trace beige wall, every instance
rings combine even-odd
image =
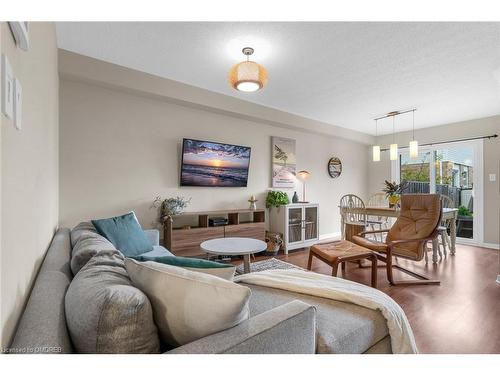
[[[500,142],[499,138],[488,140],[484,140],[483,152],[484,166],[484,242],[490,244],[499,244],[500,218]],[[500,132],[500,116],[490,117],[417,130],[415,136],[420,144],[495,134]],[[381,189],[384,179],[391,179],[391,170],[388,152],[382,152],[382,162],[369,162],[369,193],[371,194]],[[406,146],[411,139],[411,132],[405,132],[396,134],[396,143]],[[392,140],[392,135],[378,136],[377,143],[386,148]],[[490,182],[488,176],[493,173],[497,175],[496,182]]]
[[[245,100],[247,95],[259,95],[259,93],[249,94],[242,94],[240,98],[229,96],[172,80],[160,77],[63,50],[59,50],[59,71],[61,77],[90,82],[105,87],[117,88],[127,92],[133,92],[139,95],[164,100],[192,108],[203,109],[235,117],[290,129],[306,129],[313,132],[351,140],[360,143],[370,144],[375,140],[373,136],[353,130],[326,123],[250,102]]]
[[[320,204],[320,232],[324,235],[340,231],[337,205],[341,195],[352,192],[365,196],[368,177],[366,158],[367,146],[326,135],[293,130],[185,106],[87,83],[61,79],[60,86],[60,225],[73,226],[82,220],[109,216],[135,210],[143,226],[151,227],[156,214],[150,207],[155,195],[193,197],[188,210],[203,210],[247,207],[249,197],[253,194],[259,198],[258,206],[263,207],[266,191],[270,186],[271,135],[297,139],[297,168],[309,170],[312,174],[308,187],[308,199]],[[183,137],[210,140],[252,146],[248,188],[225,188],[179,187],[179,170],[180,142]],[[338,155],[343,162],[343,175],[335,180],[328,177],[326,166],[330,156]]]
[[[57,53],[55,26],[51,23],[30,23],[30,48],[27,52],[17,49],[7,24],[1,22],[1,49],[8,57],[16,77],[20,79],[23,89],[23,128],[20,132],[14,128],[12,121],[1,115],[0,145],[1,157],[1,328],[1,339],[2,347],[7,346],[10,342],[20,314],[30,290],[31,285],[58,223],[58,86]]]

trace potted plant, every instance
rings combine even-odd
[[[468,237],[472,231],[473,219],[473,212],[466,207],[462,205],[458,206],[457,229],[457,234],[462,237]]]
[[[285,192],[281,191],[269,191],[266,198],[266,207],[269,208],[275,207],[279,207],[283,205],[289,204],[290,202],[288,195]]]
[[[272,256],[277,255],[283,243],[282,235],[279,233],[270,232],[266,232],[266,235],[267,249],[265,253],[266,256]]]
[[[389,202],[389,207],[395,207],[398,203],[400,199],[401,194],[407,189],[408,185],[407,181],[403,180],[399,185],[395,182],[391,182],[387,180],[384,181],[385,187],[383,190],[385,192]]]
[[[158,208],[158,221],[160,224],[164,224],[166,220],[170,218],[183,212],[190,202],[191,198],[178,197],[167,198],[162,200],[160,197],[155,198],[153,206]]]

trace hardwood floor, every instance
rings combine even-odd
[[[441,285],[403,286],[389,286],[384,267],[378,267],[378,289],[386,293],[399,303],[407,315],[413,330],[420,353],[500,353],[500,285],[495,281],[499,270],[499,254],[497,250],[461,245],[457,245],[456,255],[447,257],[434,266],[430,261],[426,266],[424,262],[416,263],[398,259],[398,264],[410,269],[441,280]],[[339,269],[339,276],[368,285],[370,284],[370,268],[358,268],[357,264],[348,263],[344,275]],[[289,254],[275,257],[302,267],[307,268],[308,250],[302,249]],[[315,258],[312,271],[331,275],[331,268]],[[410,277],[395,269],[395,277],[403,279]],[[264,257],[257,257],[255,261],[264,259]]]

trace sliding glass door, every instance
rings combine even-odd
[[[431,151],[427,150],[419,150],[418,158],[412,159],[410,158],[408,152],[403,152],[399,154],[399,164],[400,168],[399,179],[401,181],[406,181],[409,183],[407,193],[431,193],[431,183],[430,185],[431,177]]]
[[[400,150],[398,161],[393,162],[392,169],[393,179],[399,182],[403,180],[408,181],[408,188],[406,193],[437,193],[442,195],[444,207],[458,209],[457,228],[457,237],[464,242],[482,242],[482,141],[463,142],[421,147],[417,158],[411,159],[407,149]]]

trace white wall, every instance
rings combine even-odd
[[[8,57],[16,77],[20,79],[23,89],[23,128],[20,132],[14,128],[12,121],[1,115],[0,139],[1,163],[1,332],[1,347],[6,347],[10,342],[21,312],[31,289],[31,286],[58,223],[58,74],[55,26],[51,23],[30,22],[30,49],[26,52],[16,47],[7,23],[1,22],[1,49]]]
[[[484,171],[483,181],[484,191],[484,221],[483,226],[484,242],[490,244],[499,244],[500,218],[500,139],[496,138],[484,141],[483,153]],[[421,144],[433,142],[446,141],[495,134],[500,132],[500,115],[486,118],[471,120],[458,123],[448,124],[430,128],[420,129],[415,132],[415,137]],[[369,162],[369,194],[373,193],[381,190],[384,179],[391,179],[391,167],[388,152],[382,152],[382,162]],[[396,133],[396,142],[401,145],[407,145],[411,138],[411,132]],[[384,148],[392,142],[392,135],[379,136],[376,142]],[[497,174],[496,182],[489,182],[489,174]]]
[[[62,79],[60,90],[60,225],[71,227],[80,221],[119,214],[132,210],[136,211],[143,226],[151,227],[156,214],[150,207],[155,195],[193,197],[188,211],[247,207],[250,195],[257,195],[259,206],[263,207],[267,190],[270,186],[271,135],[297,139],[297,168],[309,170],[312,174],[308,187],[308,199],[320,203],[320,233],[324,234],[340,232],[338,208],[339,197],[346,193],[355,193],[365,197],[368,178],[366,158],[367,146],[335,137],[293,130],[188,107],[91,84]],[[210,140],[252,146],[248,188],[223,188],[179,187],[179,170],[180,142],[183,137]],[[327,163],[330,157],[337,155],[343,162],[343,175],[337,179],[331,179],[327,173]]]

